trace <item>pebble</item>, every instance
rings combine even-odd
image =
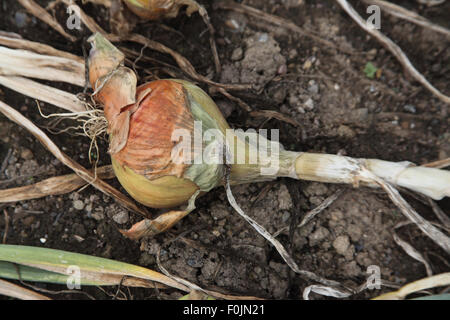
[[[74,202],[73,200],[73,207],[77,210],[82,210],[84,209],[84,205],[83,201],[79,200],[75,200]]]
[[[264,43],[268,41],[269,39],[269,37],[267,33],[261,33],[258,37],[257,41],[260,42]]]
[[[355,137],[356,135],[355,131],[348,126],[344,125],[340,125],[337,130],[337,135],[344,138],[350,139]]]
[[[411,104],[406,104],[406,106],[405,104],[403,108],[404,110],[404,111],[414,114],[418,111],[417,110],[415,106]]]
[[[212,208],[211,213],[212,216],[214,220],[217,220],[222,219],[228,216],[229,214],[228,207],[222,204],[218,204]]]
[[[237,61],[242,59],[243,55],[243,50],[240,46],[239,48],[237,48],[232,52],[231,59],[233,61]]]
[[[285,211],[282,216],[282,221],[283,223],[287,223],[289,221],[290,217],[290,213],[289,211]]]
[[[345,254],[347,250],[350,245],[350,241],[348,236],[344,235],[336,238],[333,242],[333,246],[337,252],[338,254],[345,255]]]
[[[129,219],[129,215],[127,211],[123,210],[121,210],[121,211],[114,215],[112,218],[115,222],[119,224],[123,224],[127,223]]]
[[[310,80],[308,83],[308,91],[311,93],[315,94],[319,93],[319,87],[318,83],[314,80]]]
[[[289,192],[287,188],[284,184],[282,184],[278,192],[278,195],[279,209],[283,210],[287,210],[293,207],[292,199]]]
[[[325,228],[321,226],[308,237],[309,241],[309,245],[312,246],[316,245],[327,237],[329,236],[330,232]]]
[[[31,160],[33,158],[33,154],[31,150],[26,148],[23,148],[21,152],[20,157],[25,160]]]
[[[291,49],[288,54],[289,59],[295,59],[298,55],[298,53],[296,49],[294,48],[295,49]]]
[[[314,100],[313,102],[312,98],[308,98],[306,102],[304,104],[305,109],[309,111],[313,110],[314,108]]]
[[[312,61],[308,59],[308,60],[305,61],[302,67],[305,70],[309,70],[312,66]]]

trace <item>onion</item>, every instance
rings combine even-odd
[[[188,16],[193,12],[198,10],[199,5],[193,0],[124,0],[129,9],[135,14],[140,17],[147,20],[157,20],[163,18],[175,18],[178,14],[179,11],[182,6],[186,5],[188,6],[187,13]]]
[[[189,202],[188,208],[181,211],[172,211],[173,218],[162,217],[152,221],[145,220],[126,235],[140,236],[153,234],[165,230],[191,211],[196,197],[226,183],[237,184],[271,180],[281,177],[333,183],[349,183],[356,186],[360,184],[384,188],[392,194],[390,184],[406,187],[435,199],[441,199],[445,196],[450,196],[450,172],[432,168],[418,167],[408,162],[395,163],[374,159],[356,159],[342,156],[286,151],[277,141],[270,141],[256,132],[242,132],[231,130],[215,103],[203,90],[191,83],[181,80],[158,80],[138,86],[134,72],[123,65],[124,55],[100,34],[95,34],[90,39],[92,48],[89,59],[91,85],[94,89],[94,98],[103,105],[110,138],[109,151],[116,176],[129,194],[144,205],[156,208],[170,208]],[[202,134],[214,132],[207,140]]]

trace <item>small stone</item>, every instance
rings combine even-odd
[[[305,109],[309,111],[312,111],[314,108],[314,100],[313,102],[312,98],[308,98],[308,99],[304,104]]]
[[[312,66],[312,61],[308,59],[308,60],[305,61],[302,68],[305,70],[309,70]]]
[[[281,87],[276,87],[269,91],[273,99],[276,103],[282,103],[285,99],[287,94],[286,89],[284,86],[279,86]]]
[[[82,237],[78,235],[73,235],[73,237],[76,241],[80,243],[84,241],[85,239]]]
[[[154,256],[146,252],[143,252],[140,257],[139,260],[139,264],[142,266],[147,266],[155,264],[156,261]]]
[[[92,203],[91,203],[87,205],[86,204],[85,210],[89,213],[93,212],[92,211]]]
[[[74,202],[73,200],[73,207],[77,210],[82,210],[84,209],[84,205],[83,201],[79,200],[75,200]]]
[[[348,277],[354,277],[359,276],[362,272],[361,268],[357,265],[356,261],[352,261],[343,266],[343,269],[345,273]]]
[[[354,138],[356,135],[355,131],[348,126],[344,125],[340,125],[337,130],[337,135],[343,138],[347,138],[348,139]]]
[[[352,261],[355,253],[355,249],[353,245],[350,245],[346,251],[344,255],[344,256],[347,261]]]
[[[292,199],[289,192],[287,188],[284,184],[282,184],[278,192],[278,195],[279,209],[283,210],[287,210],[293,207]]]
[[[21,152],[20,157],[25,160],[31,160],[33,158],[33,154],[31,150],[26,148],[23,148]]]
[[[115,214],[112,218],[117,224],[123,224],[127,223],[129,219],[129,215],[127,211],[123,210],[120,210],[119,212]]]
[[[104,215],[103,208],[101,207],[99,207],[95,209],[93,213],[91,213],[91,217],[98,221],[103,220],[105,217],[105,213]]]
[[[314,246],[316,245],[329,236],[330,232],[325,228],[321,226],[308,237],[310,246]]]
[[[243,50],[240,46],[239,48],[237,48],[232,52],[231,59],[233,61],[237,61],[242,59],[243,55]]]
[[[289,211],[285,211],[282,216],[282,221],[283,223],[287,223],[289,221],[290,217],[290,213]]]
[[[404,111],[414,114],[417,112],[416,107],[414,105],[410,104],[406,104],[406,106],[405,104],[403,108],[404,110]]]
[[[304,189],[304,193],[308,196],[323,196],[327,194],[328,190],[328,188],[326,184],[318,182],[312,182],[308,184],[308,186]]]
[[[291,49],[288,54],[289,59],[295,59],[298,55],[298,53],[296,49],[294,48],[295,49]]]
[[[25,226],[30,226],[34,223],[35,219],[35,217],[33,216],[27,216],[29,217],[24,218],[22,222]]]
[[[311,93],[315,94],[319,93],[319,87],[318,83],[314,80],[310,80],[308,83],[308,91]]]
[[[217,206],[213,207],[212,211],[211,209],[211,214],[214,220],[217,220],[222,219],[228,216],[229,214],[229,212],[226,206],[222,204],[218,204]]]
[[[367,252],[362,252],[357,254],[356,259],[357,263],[362,266],[367,267],[373,264],[373,262],[370,258]]]
[[[221,235],[220,231],[219,231],[216,229],[215,228],[212,232],[213,235],[217,237],[219,237]]]
[[[369,116],[369,112],[368,108],[359,108],[355,110],[352,115],[354,118],[354,123],[361,123],[366,122]]]
[[[269,39],[269,35],[266,33],[260,33],[258,36],[257,41],[263,43],[267,42]]]
[[[286,64],[282,64],[278,67],[277,72],[277,74],[281,75],[285,75],[287,72],[287,66]]]
[[[363,232],[359,226],[355,224],[351,224],[349,228],[348,229],[348,233],[350,237],[353,242],[356,242],[360,240]]]
[[[348,236],[344,235],[336,238],[333,242],[333,246],[337,252],[338,254],[345,255],[345,254],[347,250],[350,245],[350,241]]]
[[[14,21],[17,27],[22,28],[26,26],[27,24],[27,15],[24,13],[19,11],[15,13],[14,17]]]

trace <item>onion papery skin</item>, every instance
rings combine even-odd
[[[179,10],[182,5],[173,0],[124,0],[128,8],[135,14],[141,18],[147,20],[157,20],[163,18],[173,18],[177,16]]]

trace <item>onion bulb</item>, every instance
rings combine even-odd
[[[182,6],[187,5],[188,7],[186,12],[189,17],[193,12],[198,11],[199,5],[193,0],[124,0],[127,6],[133,13],[142,18],[148,20],[157,20],[163,18],[175,18],[178,14],[179,11]]]
[[[89,60],[89,75],[95,98],[103,106],[105,116],[108,122],[109,150],[115,174],[122,185],[132,197],[144,205],[156,208],[171,208],[189,202],[188,208],[180,211],[171,211],[172,216],[153,220],[145,220],[127,234],[136,237],[155,234],[168,228],[192,210],[196,196],[226,183],[237,184],[271,180],[280,177],[335,183],[349,183],[356,186],[362,184],[379,188],[381,180],[422,193],[434,199],[450,196],[450,172],[433,168],[419,167],[407,162],[394,163],[375,159],[358,159],[342,156],[286,151],[278,141],[270,141],[263,134],[252,131],[231,130],[215,103],[202,89],[189,82],[175,79],[154,81],[137,86],[136,73],[123,65],[124,55],[99,33],[89,38],[92,45]]]

